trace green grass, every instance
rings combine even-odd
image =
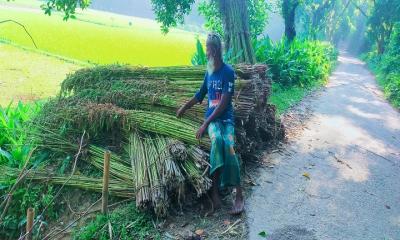
[[[37,2],[33,1],[32,5],[29,5],[30,1],[26,0],[16,5],[18,1],[0,4],[0,20],[12,19],[24,24],[31,34],[40,50],[53,54],[82,61],[102,64],[117,63],[127,63],[135,65],[156,66],[190,65],[191,58],[195,50],[196,33],[176,29],[164,36],[160,31],[159,25],[155,21],[92,10],[77,11],[77,19],[63,21],[61,14],[55,12],[51,17],[44,15],[43,11],[37,7]],[[0,24],[0,39],[11,41],[15,44],[27,47],[34,48],[33,44],[22,28],[12,23]]]
[[[308,94],[317,88],[323,86],[326,82],[320,81],[311,86],[307,87],[301,87],[296,85],[287,87],[283,87],[276,83],[272,83],[272,93],[269,99],[269,102],[275,105],[277,110],[276,115],[279,116],[284,113],[288,110],[295,104],[299,102]]]
[[[110,212],[108,216],[101,215],[97,215],[95,219],[89,222],[84,226],[76,228],[74,233],[73,239],[85,240],[98,239],[104,240],[109,239],[109,227],[108,222],[111,225],[114,238],[123,240],[134,239],[161,239],[160,233],[154,228],[152,221],[149,215],[138,211],[132,202],[116,208],[114,211]]]
[[[0,43],[0,73],[0,105],[5,106],[10,103],[10,101],[18,102],[18,100],[24,101],[24,102],[33,100],[46,98],[50,96],[54,96],[58,92],[61,81],[65,78],[67,74],[72,72],[82,67],[82,65],[65,61],[57,58],[30,51],[27,51],[11,45]]]

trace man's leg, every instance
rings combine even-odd
[[[223,143],[224,145],[221,129],[221,124],[218,122],[211,122],[208,128],[208,133],[211,141],[210,162],[211,167],[210,171],[210,175],[212,176],[213,183],[211,192],[212,194],[212,198],[214,206],[214,209],[221,207],[221,202],[219,194],[219,187],[221,171],[221,168],[224,164],[223,159],[224,161],[224,148]]]
[[[232,209],[231,214],[238,214],[242,212],[244,208],[244,200],[241,186],[240,185],[240,167],[238,159],[234,149],[234,126],[231,124],[224,124],[223,130],[224,150],[224,155],[225,159],[224,163],[224,169],[222,175],[222,186],[234,186],[236,189],[236,194],[234,203]]]
[[[214,211],[215,210],[220,208],[222,204],[219,193],[219,181],[220,177],[221,169],[217,169],[212,175],[212,188],[211,193],[213,204]]]

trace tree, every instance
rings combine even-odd
[[[247,3],[249,18],[250,37],[254,40],[263,33],[263,32],[268,21],[268,15],[267,11],[271,8],[266,0],[248,0],[248,5]],[[213,0],[205,0],[199,3],[198,9],[199,13],[205,18],[205,27],[209,30],[217,33],[223,36],[224,34],[222,21],[217,4],[217,1]]]
[[[222,19],[224,34],[225,47],[232,50],[233,55],[239,56],[235,58],[237,62],[255,63],[255,56],[252,48],[249,30],[249,16],[247,4],[247,0],[212,0],[215,1]],[[185,15],[189,13],[194,0],[151,0],[154,11],[156,15],[156,20],[162,24],[161,29],[164,33],[167,33],[170,27],[175,27],[179,23],[183,23]],[[48,0],[42,7],[46,14],[50,15],[53,10],[63,11],[65,14],[64,20],[74,16],[76,7],[86,8],[90,5],[90,0]]]
[[[352,0],[304,0],[297,12],[298,17],[299,27],[299,34],[306,38],[326,40],[336,44],[341,40],[346,37],[355,23],[355,7],[350,4]]]
[[[218,4],[219,10],[222,16],[223,27],[224,31],[224,36],[225,48],[229,49],[233,52],[236,57],[236,62],[255,63],[255,55],[252,47],[249,28],[249,18],[246,0],[219,0]]]
[[[326,28],[332,20],[334,14],[333,10],[338,0],[304,0],[304,4],[302,4],[302,8],[300,12],[301,18],[301,22],[303,26],[304,35],[309,38],[315,39],[326,38],[325,32]]]
[[[371,13],[368,19],[368,33],[371,38],[375,40],[377,47],[378,54],[383,54],[385,50],[385,46],[390,39],[394,27],[396,23],[400,21],[400,0],[373,0],[373,4]]]
[[[296,36],[295,21],[295,15],[296,9],[299,5],[300,4],[300,0],[282,0],[282,4],[281,9],[282,11],[282,15],[284,19],[285,27],[285,35],[287,39],[291,42],[295,37]]]

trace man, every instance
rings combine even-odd
[[[234,116],[232,102],[232,98],[234,91],[234,70],[222,61],[222,45],[219,36],[215,34],[209,34],[206,41],[207,69],[203,83],[200,89],[193,98],[180,108],[177,112],[177,117],[181,117],[183,113],[197,103],[201,103],[207,93],[208,95],[208,105],[205,116],[205,120],[195,135],[199,140],[207,129],[211,141],[210,164],[211,165],[210,172],[213,181],[212,192],[212,199],[214,204],[214,208],[219,208],[221,204],[219,193],[219,187],[236,187],[236,194],[231,213],[238,214],[242,212],[244,208],[244,201],[240,184],[240,168],[238,160],[234,150]]]

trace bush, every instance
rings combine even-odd
[[[391,101],[394,106],[398,108],[400,108],[400,74],[398,73],[390,73],[386,78],[387,83],[384,88],[384,91],[386,95]]]
[[[17,106],[13,106],[11,102],[7,107],[4,108],[0,106],[0,164],[6,164],[11,167],[22,167],[32,147],[26,143],[27,139],[27,135],[24,124],[31,119],[36,114],[40,111],[42,104],[40,103],[23,104],[22,102],[18,102]]]
[[[396,26],[393,34],[389,44],[384,54],[378,55],[376,50],[366,53],[362,57],[368,64],[368,65],[376,75],[379,84],[383,89],[385,95],[389,100],[395,107],[400,108],[400,23],[396,25]]]
[[[274,43],[268,38],[264,38],[255,42],[255,48],[257,61],[265,63],[269,66],[271,76],[274,82],[284,86],[291,86],[295,85],[303,87],[311,86],[320,81],[326,81],[335,64],[338,54],[337,50],[330,44],[326,42],[302,40],[295,39],[293,42],[289,43],[286,39],[282,39],[281,41]]]
[[[199,39],[200,38],[196,38],[196,51],[193,56],[191,60],[192,65],[205,65],[207,63],[207,59],[206,54]]]

